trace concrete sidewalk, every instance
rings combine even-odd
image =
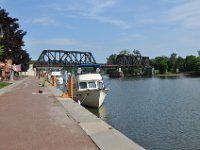
[[[99,149],[93,142],[90,138],[81,128],[70,116],[65,110],[58,100],[52,95],[48,88],[43,88],[38,86],[37,83],[40,81],[35,77],[30,77],[15,83],[10,87],[5,88],[7,89],[0,90],[0,150],[94,150]],[[43,89],[43,94],[39,94],[38,91],[39,89]]]

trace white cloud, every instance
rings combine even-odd
[[[92,13],[95,14],[97,14],[103,12],[103,11],[116,5],[117,1],[118,0],[91,0],[92,6],[93,10],[92,8]]]
[[[80,15],[87,18],[96,20],[103,23],[108,23],[121,28],[130,28],[130,25],[124,21],[119,19],[116,19],[104,14],[104,12],[108,9],[113,7],[117,4],[117,0],[90,0],[90,4],[93,4],[89,6],[91,7],[86,9],[85,8],[79,9],[79,15]]]
[[[189,28],[200,27],[200,1],[198,0],[191,0],[179,5],[173,8],[169,13],[168,19],[172,22],[177,22],[181,24],[185,27]]]
[[[54,24],[55,22],[56,21],[48,17],[43,17],[39,18],[33,19],[33,21],[31,22],[39,24],[46,25]]]
[[[110,17],[106,16],[96,15],[87,14],[83,14],[81,15],[87,17],[85,18],[96,20],[103,23],[107,23],[111,24],[115,26],[117,26],[124,29],[130,28],[131,26],[127,23],[122,20],[114,19]]]
[[[99,20],[100,21],[105,23],[109,23],[116,26],[126,29],[131,27],[129,24],[124,21],[111,18],[107,17],[96,16],[95,19]]]
[[[112,17],[105,13],[107,10],[112,9],[116,6],[119,0],[86,0],[82,1],[72,1],[65,4],[60,5],[58,4],[49,4],[48,6],[44,6],[49,9],[49,8],[53,10],[58,11],[67,12],[64,14],[68,17],[73,18],[80,18],[91,19],[104,23],[112,24],[113,25],[122,28],[130,28],[130,27],[129,23],[126,22],[120,19],[119,19]]]
[[[54,38],[54,39],[38,40],[30,40],[26,43],[29,43],[27,44],[33,46],[44,45],[48,45],[53,46],[51,45],[56,46],[65,46],[74,45],[78,43],[78,41],[72,39],[64,38]]]

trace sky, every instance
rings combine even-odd
[[[24,47],[30,55],[33,60],[37,60],[42,51],[47,49],[58,50],[81,51],[91,52],[98,63],[104,63],[111,54],[117,54],[122,50],[128,50],[131,52],[135,49],[140,51],[143,56],[148,56],[153,59],[157,56],[170,56],[171,53],[175,53],[179,56],[184,57],[188,55],[193,55],[197,56],[197,51],[200,50],[200,0],[33,0],[0,0],[0,7],[4,9],[8,12],[10,17],[19,19],[19,24],[21,29],[27,32],[26,36],[24,37],[25,45]]]

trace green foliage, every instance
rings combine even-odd
[[[0,45],[0,59],[3,55],[4,49],[4,46]]]
[[[169,59],[168,60],[168,71],[171,72],[176,72],[177,67],[176,69],[176,63],[177,57],[176,59],[177,54],[176,53],[172,53]]]
[[[191,56],[186,56],[185,63],[185,67],[186,71],[194,71],[195,69],[196,61],[197,63],[196,56],[190,55]]]
[[[37,61],[35,60],[31,60],[30,59],[29,64],[33,64]]]
[[[180,72],[184,72],[185,71],[184,64],[184,58],[183,58],[179,56],[176,60],[175,67],[176,65],[176,70],[177,68]]]
[[[169,59],[165,56],[159,56],[161,57],[156,57],[152,62],[151,60],[152,65],[156,68],[155,69],[159,70],[159,73],[163,74],[167,72],[168,66],[168,61]]]
[[[22,71],[26,71],[28,69],[30,60],[29,54],[24,50],[22,51],[20,51],[19,54],[20,57],[13,56],[14,60],[15,60],[16,64],[21,64],[22,66]]]
[[[129,55],[130,53],[131,52],[127,50],[123,50],[118,53],[121,55]]]
[[[179,56],[180,57],[176,58],[177,55],[174,53],[173,52],[169,58],[168,58],[164,56],[162,57],[156,57],[155,59],[151,59],[150,61],[150,65],[154,67],[155,67],[156,70],[159,70],[159,73],[166,73],[167,69],[168,69],[169,72],[175,72],[175,74],[178,69],[180,73],[181,72],[193,72],[200,73],[200,57],[197,57],[192,55],[186,56],[186,58],[185,59]],[[166,62],[167,60],[167,64]]]
[[[133,54],[136,56],[141,56],[141,54],[139,50],[134,49]]]
[[[192,55],[186,56],[186,58],[183,58],[179,56],[177,58],[177,54],[176,53],[172,53],[170,56],[170,57],[163,56],[159,56],[153,59],[149,59],[151,60],[149,62],[150,66],[154,67],[157,72],[163,74],[169,72],[175,73],[182,72],[191,72],[200,73],[200,56],[197,57]],[[138,75],[142,74],[142,70],[138,69],[139,68],[126,68],[124,69],[123,70],[124,74],[134,75]],[[117,55],[115,54],[111,54],[107,60],[107,64],[115,64],[116,62]],[[130,54],[130,52],[126,50],[122,50],[119,54],[128,55]],[[140,51],[138,50],[134,50],[133,53],[133,55],[141,56]],[[198,51],[199,52],[200,54],[200,51]]]
[[[117,55],[115,54],[111,54],[107,59],[107,64],[115,64],[116,62]]]
[[[4,82],[0,82],[0,89],[11,84],[11,83]]]
[[[196,58],[195,69],[196,72],[199,73],[200,73],[200,56]]]
[[[30,61],[29,54],[24,50],[22,48],[24,45],[23,37],[26,35],[26,32],[21,29],[18,23],[18,19],[16,18],[11,18],[4,8],[3,10],[0,6],[0,24],[4,25],[3,26],[4,35],[2,39],[0,41],[0,45],[4,45],[4,52],[2,55],[2,56],[1,60],[4,61],[3,59],[12,59],[14,64],[22,64],[22,69],[25,70],[27,69],[28,63]]]

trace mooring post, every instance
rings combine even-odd
[[[72,98],[73,100],[73,77],[71,74],[68,78],[68,89],[66,92],[64,89],[64,92],[62,96],[64,98]]]
[[[69,78],[68,86],[69,94],[69,98],[70,96],[73,100],[73,78],[72,74]]]
[[[65,73],[63,77],[63,93],[62,97],[65,98],[69,98],[68,91],[68,80],[67,73]]]

